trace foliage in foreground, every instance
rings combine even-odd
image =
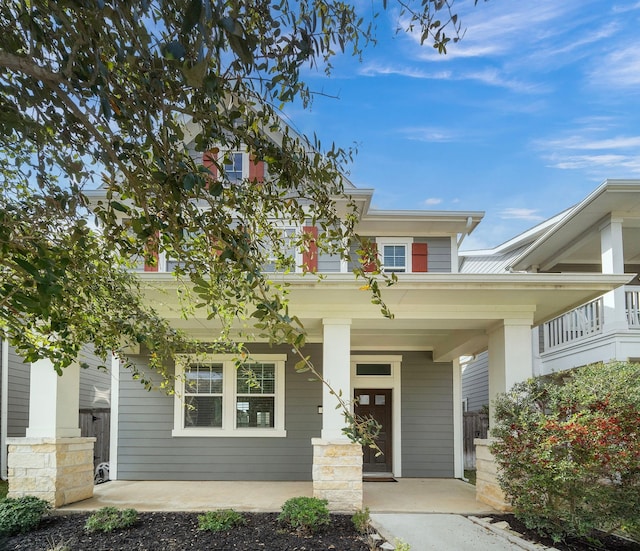
[[[354,513],[351,519],[355,529],[361,534],[365,534],[369,532],[370,528],[370,512],[368,506],[363,510],[359,510]]]
[[[231,509],[221,509],[223,510],[210,511],[198,516],[198,529],[204,531],[216,532],[227,531],[246,522],[243,515]]]
[[[512,390],[496,399],[496,424],[491,434],[500,439],[491,447],[501,470],[499,479],[502,488],[514,506],[514,512],[528,527],[550,536],[557,541],[567,536],[588,536],[595,529],[607,532],[622,530],[629,534],[638,534],[640,530],[640,365],[624,363],[596,364],[548,378],[532,379],[514,386]]]
[[[89,532],[110,532],[131,527],[138,521],[138,512],[134,509],[118,509],[114,507],[103,507],[90,515],[85,524],[85,530]]]
[[[330,514],[327,506],[328,504],[327,500],[310,497],[295,497],[286,501],[278,518],[281,522],[286,523],[289,527],[300,532],[308,534],[312,534],[330,523]]]
[[[0,536],[9,536],[28,532],[36,528],[44,516],[51,508],[48,502],[34,496],[25,496],[17,498],[6,498],[0,502]]]

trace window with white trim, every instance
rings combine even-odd
[[[413,238],[376,238],[376,244],[377,244],[383,271],[387,273],[410,273],[412,270],[411,243],[413,242]]]
[[[220,436],[231,437],[238,436],[283,437],[287,435],[284,426],[284,369],[287,355],[275,354],[253,356],[238,367],[235,357],[227,355],[182,355],[176,363],[177,388],[174,407],[174,425],[173,436]]]
[[[243,177],[243,153],[239,152],[233,152],[231,153],[227,153],[224,158],[223,167],[225,175],[229,182],[234,183],[242,181]]]

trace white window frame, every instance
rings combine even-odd
[[[274,428],[236,428],[236,417],[237,379],[236,356],[211,354],[204,355],[192,354],[185,354],[177,356],[176,363],[176,392],[174,398],[174,425],[172,436],[179,437],[286,437],[285,422],[285,365],[287,358],[287,354],[263,354],[250,357],[247,363],[274,363],[275,367]],[[223,378],[222,407],[223,414],[222,427],[184,427],[184,411],[185,367],[193,363],[201,364],[214,363],[223,364]]]
[[[412,273],[412,250],[413,238],[399,238],[376,238],[376,242],[380,261],[384,272],[384,246],[405,246],[405,268],[404,272],[392,272],[395,273]]]

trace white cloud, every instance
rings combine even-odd
[[[431,206],[440,204],[444,201],[440,198],[429,198],[424,201],[424,205]]]
[[[640,41],[636,39],[635,43],[623,48],[614,46],[614,50],[609,53],[603,58],[599,58],[595,60],[595,66],[590,73],[589,77],[593,85],[615,91],[625,87],[632,88],[635,93],[639,84],[640,86]]]
[[[538,214],[536,209],[518,208],[504,208],[499,214],[500,218],[505,219],[515,219],[535,221],[540,221],[545,219]]]
[[[408,128],[400,129],[398,133],[404,135],[408,140],[431,143],[445,143],[455,141],[458,139],[458,135],[452,130],[447,128],[429,127],[410,127]]]

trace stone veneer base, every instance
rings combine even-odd
[[[28,438],[8,438],[8,470],[9,488],[8,497],[16,498],[28,495],[32,495],[48,501],[53,507],[58,507],[93,497],[94,480],[93,457],[95,438],[78,437],[68,438]]]
[[[498,471],[497,464],[493,455],[490,450],[490,446],[496,439],[475,439],[474,443],[476,447],[476,500],[486,504],[501,512],[508,512],[512,510],[511,504],[506,498],[499,484],[497,477]]]
[[[313,438],[313,469],[312,473],[314,497],[327,500],[329,509],[336,512],[352,512],[362,509],[363,501],[362,460],[363,462],[362,446],[348,441],[329,441],[318,438]]]

